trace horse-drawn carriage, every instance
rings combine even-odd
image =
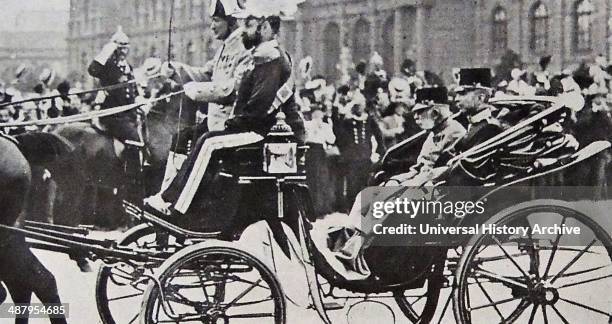
[[[401,312],[413,323],[443,322],[451,301],[457,323],[576,322],[608,323],[612,317],[612,300],[606,297],[612,275],[612,240],[609,229],[584,212],[577,204],[549,197],[546,191],[524,193],[511,188],[518,186],[531,188],[535,181],[574,167],[608,149],[609,142],[598,142],[580,146],[564,132],[563,125],[570,112],[558,99],[535,97],[511,97],[491,101],[505,125],[501,133],[453,158],[450,177],[463,179],[483,193],[472,199],[489,202],[504,198],[512,202],[490,209],[478,219],[438,216],[435,221],[453,225],[472,222],[492,226],[521,224],[530,227],[544,219],[560,227],[570,224],[582,228],[581,245],[561,233],[545,237],[534,235],[504,235],[480,233],[440,243],[432,241],[410,246],[386,246],[373,244],[363,251],[364,260],[370,265],[371,275],[361,280],[348,280],[333,269],[313,242],[312,232],[315,222],[307,186],[303,158],[306,149],[293,141],[290,130],[281,117],[264,142],[220,156],[216,165],[218,178],[233,183],[246,198],[255,193],[260,200],[239,205],[240,221],[231,232],[199,232],[180,226],[173,220],[160,219],[130,204],[125,207],[131,213],[144,223],[132,229],[120,241],[99,241],[73,234],[77,229],[31,224],[24,229],[14,229],[37,241],[36,247],[104,260],[106,264],[99,273],[96,291],[99,312],[105,323],[133,323],[139,318],[141,323],[232,323],[255,319],[259,322],[296,323],[296,319],[288,320],[288,309],[294,306],[315,309],[324,323],[332,323],[327,312],[344,308],[339,301],[395,300]],[[140,313],[120,314],[128,300],[142,305]],[[378,181],[387,182],[384,159]],[[432,185],[443,193],[447,178]],[[451,289],[445,302],[438,305],[445,288]],[[554,196],[572,200],[569,195],[561,193]],[[118,291],[126,291],[122,296],[110,295]]]

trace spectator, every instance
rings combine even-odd
[[[359,91],[353,94],[352,102],[350,103],[351,111],[347,114],[338,116],[336,122],[338,131],[337,135],[338,139],[338,144],[342,157],[347,165],[346,186],[347,184],[346,201],[352,203],[359,192],[366,186],[370,168],[373,162],[376,162],[385,151],[385,148],[380,129],[373,116],[369,115],[366,111],[366,101],[364,96]]]
[[[305,122],[306,138],[306,144],[310,146],[307,155],[307,165],[308,183],[313,201],[316,214],[320,216],[330,213],[332,211],[333,189],[330,179],[330,173],[326,153],[327,146],[334,144],[336,139],[331,125],[324,121],[324,117],[323,106],[315,104],[312,108],[312,119]]]

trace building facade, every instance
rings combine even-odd
[[[119,25],[131,39],[130,60],[134,65],[139,65],[148,57],[168,58],[168,38],[172,37],[170,54],[173,59],[192,64],[200,64],[210,58],[214,52],[216,45],[209,29],[208,0],[188,0],[176,1],[154,0],[107,0],[103,1],[89,0],[71,0],[71,4],[68,42],[69,46],[69,61],[74,63],[73,70],[77,73],[86,73],[87,66],[103,45],[107,43]],[[172,32],[169,36],[171,10],[173,10],[172,21]],[[175,7],[171,8],[173,2]]]
[[[168,60],[168,41],[170,37],[172,46],[170,53],[171,59],[194,65],[203,65],[212,58],[220,42],[215,40],[210,29],[209,0],[103,0],[70,0],[70,18],[68,39],[69,47],[69,61],[75,77],[84,78],[89,63],[120,25],[131,40],[130,61],[133,65],[140,65],[147,57],[158,57],[164,60]],[[281,34],[287,48],[292,48],[294,43],[295,25],[292,21],[284,21]],[[172,18],[172,32],[170,36],[169,30],[172,3],[174,3]]]
[[[64,75],[67,71],[68,59],[67,61],[66,27],[68,20],[67,12],[51,10],[52,11],[33,10],[35,11],[22,11],[16,17],[11,29],[0,32],[0,77],[10,81],[14,76],[15,69],[21,64],[25,64],[35,73],[39,72],[46,67],[52,67],[59,75]]]
[[[610,0],[484,0],[469,1],[459,0],[309,0],[299,6],[296,22],[296,56],[300,58],[309,55],[315,59],[315,73],[335,76],[341,47],[348,47],[352,53],[353,61],[367,60],[375,50],[383,57],[387,72],[397,72],[402,61],[406,58],[414,59],[420,69],[428,69],[441,75],[449,81],[452,77],[450,70],[454,67],[483,66],[494,66],[507,50],[516,51],[527,66],[535,65],[542,55],[553,55],[551,69],[557,70],[577,64],[584,59],[591,59],[600,53],[610,58]]]

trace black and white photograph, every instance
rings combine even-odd
[[[612,324],[612,110],[612,0],[0,0],[0,324],[264,324],[533,324]]]

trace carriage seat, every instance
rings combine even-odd
[[[306,171],[305,166],[305,157],[308,147],[304,145],[299,145],[290,126],[285,121],[285,114],[280,111],[277,115],[277,122],[271,129],[266,136],[263,141],[249,145],[243,146],[230,151],[223,152],[220,157],[219,162],[221,173],[233,176],[264,177],[290,175],[305,175]]]

